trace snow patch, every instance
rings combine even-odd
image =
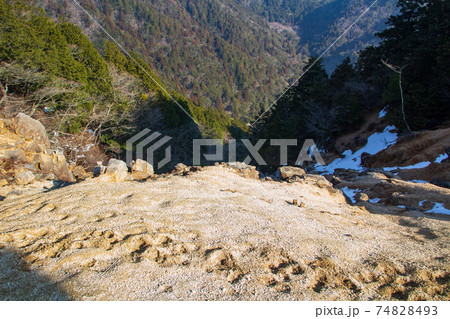
[[[416,164],[403,167],[384,167],[383,169],[386,171],[392,171],[402,169],[400,170],[417,169],[428,167],[431,163],[432,162],[426,161],[424,162],[418,163]]]
[[[382,118],[386,116],[387,112],[388,106],[386,107],[379,112],[379,118]]]
[[[360,190],[358,189],[351,189],[347,187],[343,187],[345,188],[341,188],[341,189],[344,193],[347,196],[351,199],[352,203],[356,203],[356,200],[354,198]]]
[[[442,203],[435,203],[434,207],[431,209],[425,212],[426,213],[430,213],[441,214],[450,215],[450,210],[446,209]]]
[[[410,181],[416,183],[420,183],[425,184],[429,182],[422,180],[412,180]]]
[[[432,162],[426,161],[425,162],[421,162],[413,165],[402,167],[384,167],[383,169],[386,171],[404,170],[413,169],[419,169],[428,167],[431,163]],[[441,162],[448,158],[448,154],[442,154],[438,156],[434,162],[437,163],[443,163]],[[418,180],[413,182],[422,183],[427,183],[424,181],[423,181]]]
[[[382,133],[375,133],[370,136],[366,145],[354,153],[353,154],[351,150],[347,150],[341,154],[345,157],[344,158],[340,158],[327,165],[323,166],[316,164],[315,169],[319,172],[333,174],[335,169],[351,169],[359,171],[363,171],[363,167],[361,165],[361,154],[366,153],[373,155],[387,148],[392,145],[396,142],[398,137],[397,133],[393,132],[397,128],[394,126],[387,126]]]
[[[434,162],[437,163],[441,163],[449,157],[448,154],[444,153],[446,154],[442,154],[438,156]]]
[[[372,203],[379,203],[381,199],[379,198],[372,198],[374,199],[369,199],[369,202]]]

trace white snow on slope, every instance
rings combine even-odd
[[[435,161],[437,163],[443,163],[441,162],[448,158],[448,154],[444,153],[446,154],[442,154],[437,157]]]
[[[344,193],[347,196],[351,199],[352,203],[356,203],[356,200],[354,198],[360,190],[358,189],[351,189],[347,187],[343,187],[345,188],[341,188],[341,189]]]
[[[432,209],[425,212],[426,213],[432,213],[441,214],[450,215],[450,210],[446,209],[442,203],[435,203],[435,205]]]
[[[418,169],[427,167],[432,163],[428,161],[426,161],[424,162],[418,163],[413,165],[402,167],[388,167],[382,168],[386,171],[392,171],[402,169],[400,170],[414,169]],[[448,155],[446,154],[442,154],[438,156],[434,162],[437,163],[443,163],[441,162],[448,158]]]
[[[379,114],[379,118],[381,118],[385,117],[387,113],[387,108],[389,107],[386,107],[380,111]]]
[[[429,182],[422,180],[411,180],[411,182],[425,184],[429,183]]]
[[[383,169],[386,171],[392,171],[400,169],[404,170],[411,169],[417,169],[424,168],[430,165],[432,163],[428,161],[426,161],[424,162],[418,163],[413,165],[402,167],[384,167]]]
[[[387,126],[382,133],[375,133],[370,136],[366,145],[354,153],[350,149],[341,154],[346,157],[340,158],[327,165],[323,166],[316,164],[315,169],[319,172],[328,173],[333,174],[334,170],[339,168],[346,169],[352,169],[360,171],[364,170],[361,164],[361,156],[364,152],[373,155],[381,151],[394,144],[398,137],[397,133],[393,132],[397,128],[394,126]]]

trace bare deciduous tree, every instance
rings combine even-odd
[[[409,124],[407,123],[404,104],[404,99],[402,83],[402,74],[403,70],[407,65],[401,67],[390,64],[383,60],[381,60],[382,63],[390,69],[399,75],[399,83],[401,98],[401,109],[404,123],[409,133],[412,133],[412,129],[411,131]]]

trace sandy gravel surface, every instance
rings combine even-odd
[[[173,176],[145,182],[102,183],[94,179],[51,191],[19,194],[10,196],[0,203],[0,299],[147,300],[369,300],[373,299],[448,300],[450,295],[449,238],[449,219],[403,213],[399,215],[387,208],[379,207],[372,212],[363,207],[348,205],[341,192],[329,187],[322,188],[306,183],[292,183],[244,179],[225,167],[211,167],[187,176]]]

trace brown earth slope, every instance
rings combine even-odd
[[[426,168],[401,170],[399,172],[399,176],[407,180],[420,180],[429,181],[436,179],[446,182],[450,184],[450,161],[448,160],[441,163],[435,163],[437,156],[450,152],[450,128],[440,129],[427,131],[417,132],[413,135],[400,137],[396,144],[382,151],[367,159],[365,163],[368,167],[374,168],[389,167],[403,167],[425,162],[432,162]]]

